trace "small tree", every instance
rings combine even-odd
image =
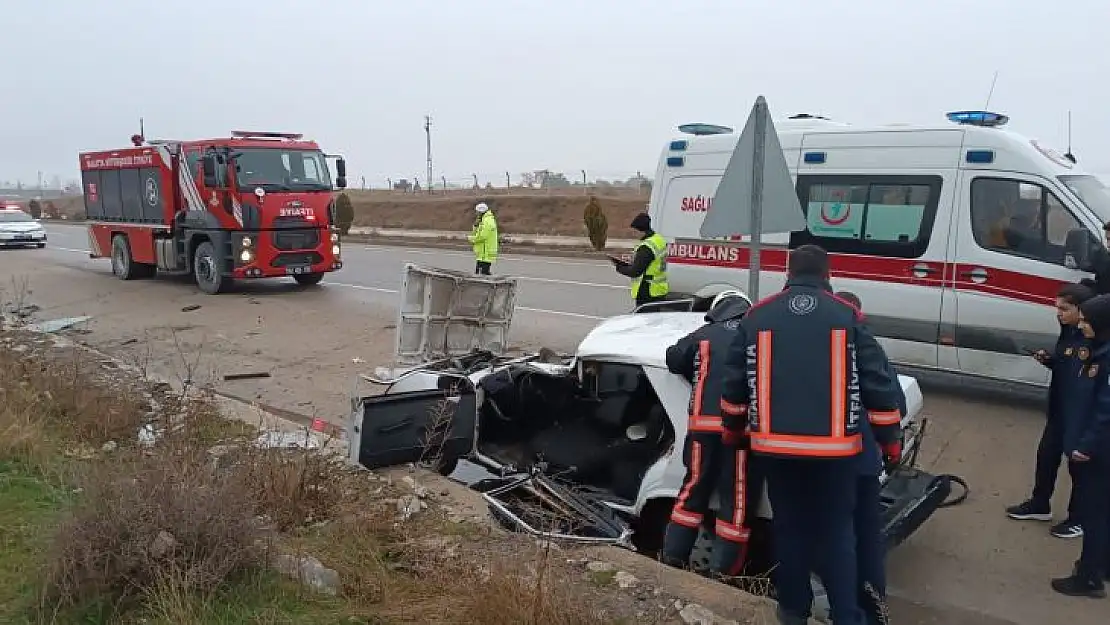
[[[354,213],[353,206],[349,197],[346,193],[341,193],[336,199],[336,214],[335,221],[342,235],[346,236],[349,232],[354,220]]]
[[[583,217],[588,236],[592,245],[596,250],[601,251],[605,248],[607,241],[608,222],[605,214],[601,206],[596,197],[591,195],[584,211]]]
[[[31,216],[36,219],[41,218],[42,214],[42,208],[40,202],[36,199],[32,199],[28,204],[28,211]]]

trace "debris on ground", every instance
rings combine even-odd
[[[252,379],[257,379],[270,378],[271,374],[268,372],[245,372],[243,373],[227,374],[223,376],[223,381],[232,381]]]
[[[318,437],[309,431],[268,431],[258,436],[254,443],[256,447],[271,449],[319,449],[322,445]]]
[[[53,333],[68,329],[91,320],[91,316],[78,316],[76,317],[69,317],[28,324],[23,327],[24,330],[37,333]]]
[[[337,595],[341,587],[339,573],[333,569],[327,567],[315,557],[309,556],[295,556],[287,554],[279,554],[273,558],[272,565],[275,570],[289,577],[297,580],[305,586],[322,593],[329,595]]]
[[[181,308],[181,312],[189,312],[197,310],[203,306],[196,304],[191,304],[193,305],[188,305]]]

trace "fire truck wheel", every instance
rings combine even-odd
[[[122,280],[130,280],[140,277],[136,265],[133,260],[129,243],[126,237],[122,235],[115,235],[112,240],[112,251],[111,262],[113,274],[118,278]]]
[[[303,286],[310,286],[318,284],[323,279],[323,273],[310,273],[308,274],[297,274],[293,276],[297,283]]]
[[[231,280],[222,276],[220,271],[215,248],[209,241],[203,241],[197,248],[194,255],[194,274],[196,282],[201,291],[207,294],[217,294],[222,292],[230,285]]]

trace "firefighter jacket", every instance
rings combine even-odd
[[[1047,418],[1053,419],[1072,410],[1071,406],[1076,400],[1074,389],[1077,378],[1091,356],[1090,342],[1076,326],[1062,325],[1060,334],[1053,351],[1043,363],[1051,372]]]
[[[1069,396],[1074,396],[1077,400],[1064,403],[1060,416],[1064,424],[1064,453],[1068,456],[1077,451],[1098,462],[1110,465],[1110,342],[1091,343],[1089,358],[1082,365],[1077,376],[1071,382],[1066,390]]]
[[[684,337],[667,349],[666,358],[668,369],[690,381],[692,389],[689,407],[688,432],[705,432],[720,433],[722,429],[720,403],[722,390],[724,357],[737,334],[740,318],[750,309],[750,304],[743,298],[736,297],[723,300],[706,315],[707,324]]]
[[[823,279],[790,278],[784,290],[757,303],[743,319],[727,357],[721,405],[725,428],[736,429],[748,426],[753,452],[784,457],[839,458],[858,456],[864,447],[860,420],[867,418],[879,444],[896,442],[901,436],[896,377],[891,377],[884,352],[864,325],[860,311],[832,295]]]
[[[499,235],[497,221],[492,212],[487,210],[476,221],[468,239],[472,246],[476,261],[493,263],[497,259],[499,250]]]

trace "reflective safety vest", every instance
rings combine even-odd
[[[634,300],[639,295],[641,282],[645,280],[648,281],[648,293],[652,298],[666,296],[669,292],[669,286],[666,273],[667,269],[667,252],[665,239],[660,234],[655,234],[642,240],[633,251],[633,259],[641,246],[647,246],[651,251],[654,257],[652,261],[642,275],[631,280],[631,295]]]

